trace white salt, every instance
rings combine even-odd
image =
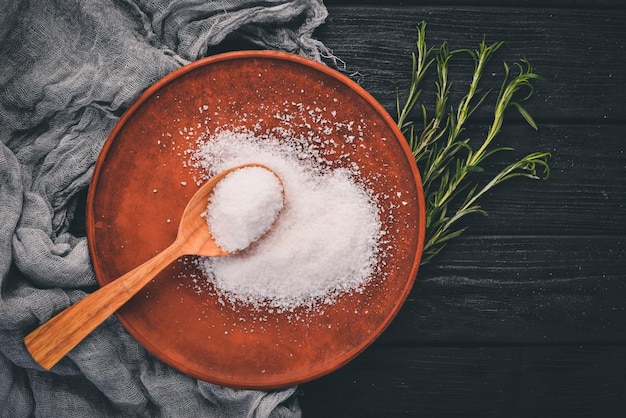
[[[333,303],[344,292],[360,292],[375,273],[380,250],[379,242],[383,234],[377,201],[373,194],[359,179],[359,174],[354,167],[350,169],[335,167],[320,151],[321,147],[311,143],[311,138],[288,137],[284,132],[279,136],[247,132],[222,131],[214,134],[205,141],[200,141],[191,165],[206,170],[206,178],[231,166],[255,162],[271,167],[281,178],[284,190],[284,208],[270,231],[255,245],[244,251],[227,257],[203,258],[198,261],[201,271],[221,299],[234,305],[241,303],[273,309],[281,312]]]
[[[224,250],[231,252],[239,251],[247,247],[266,233],[275,221],[283,206],[282,187],[281,183],[274,173],[262,167],[252,166],[238,169],[228,174],[216,184],[211,195],[207,208],[203,215],[206,219],[213,237],[218,245]]]

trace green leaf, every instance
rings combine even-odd
[[[514,106],[530,126],[536,130],[538,130],[538,127],[536,123],[532,117],[519,103],[515,102],[511,102],[510,104]]]
[[[473,173],[482,172],[486,175],[487,167],[481,163],[487,158],[501,151],[514,151],[512,147],[493,147],[492,143],[495,137],[501,133],[505,118],[505,110],[510,106],[514,106],[530,126],[537,130],[537,124],[530,114],[520,103],[530,98],[534,90],[533,82],[542,78],[533,72],[529,60],[522,59],[511,66],[503,61],[504,75],[498,96],[493,103],[489,102],[489,92],[481,93],[481,81],[487,64],[505,42],[486,43],[484,39],[476,50],[466,49],[450,50],[447,42],[442,42],[438,48],[426,46],[426,24],[422,23],[417,29],[417,51],[412,54],[412,76],[405,103],[401,103],[399,93],[396,97],[396,110],[398,114],[398,125],[406,137],[416,162],[420,168],[426,201],[426,238],[422,263],[427,263],[442,251],[448,242],[462,234],[468,227],[459,224],[464,217],[475,214],[489,215],[477,202],[492,188],[512,178],[525,177],[534,179],[547,178],[550,172],[549,162],[550,153],[537,151],[511,163],[483,184],[475,184]],[[467,91],[459,94],[462,98],[457,106],[448,104],[453,85],[448,80],[452,61],[459,55],[469,55],[474,62],[474,68]],[[490,128],[477,149],[470,145],[469,138],[465,137],[466,128],[479,108],[492,110],[493,118]],[[436,80],[433,84],[436,102],[432,111],[423,103],[418,103],[423,95],[423,81],[433,66],[436,70]],[[513,67],[519,71],[517,75],[510,74]],[[417,105],[420,111],[416,115],[412,111]],[[520,99],[520,92],[526,92]]]

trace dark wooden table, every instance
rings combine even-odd
[[[346,70],[395,116],[396,91],[402,95],[410,85],[410,54],[415,46],[417,24],[426,21],[428,42],[435,47],[446,39],[452,48],[477,48],[483,36],[487,42],[506,41],[507,45],[494,59],[494,72],[501,71],[500,63],[526,57],[543,78],[526,107],[540,126],[535,132],[515,113],[508,117],[498,145],[515,147],[518,154],[541,150],[551,152],[551,177],[544,181],[516,179],[502,185],[482,201],[490,215],[467,218],[468,231],[449,245],[438,257],[421,269],[409,300],[383,336],[355,360],[332,374],[300,386],[300,403],[306,417],[626,417],[626,179],[626,3],[619,1],[498,1],[492,0],[428,2],[344,2],[328,0],[330,16],[316,34],[346,65]],[[486,173],[495,174],[508,160],[506,154],[485,164]],[[450,74],[453,81],[462,85],[470,67]],[[487,129],[487,113],[477,127]],[[461,97],[453,92],[452,104]]]

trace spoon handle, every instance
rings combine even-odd
[[[151,259],[85,297],[49,320],[27,335],[24,341],[27,348],[34,359],[44,368],[49,370],[90,333],[144,287],[162,270],[169,264],[182,255],[181,246],[178,242],[174,243]]]

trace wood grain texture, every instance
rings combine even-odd
[[[450,244],[440,258],[421,270],[409,300],[379,342],[384,344],[489,343],[542,343],[611,342],[626,343],[626,281],[623,276],[626,269],[626,251],[622,237],[596,236],[588,237],[526,236],[465,236]]]
[[[483,165],[485,172],[474,176],[477,182],[484,184],[512,161],[536,150],[547,151],[553,155],[550,159],[551,173],[547,180],[514,179],[494,189],[480,201],[489,216],[473,215],[465,219],[470,226],[467,234],[510,235],[595,235],[599,234],[622,235],[626,233],[626,176],[626,143],[623,139],[626,126],[593,124],[583,126],[572,124],[551,124],[543,123],[537,132],[524,125],[510,125],[505,127],[495,145],[515,147],[515,152],[506,152],[489,159]]]
[[[476,48],[484,36],[487,42],[506,41],[508,46],[497,53],[484,81],[484,89],[499,88],[503,59],[510,63],[525,56],[543,78],[526,107],[540,125],[537,133],[511,112],[496,145],[516,147],[512,155],[501,154],[486,162],[478,182],[495,174],[514,157],[538,150],[551,152],[552,173],[548,180],[515,179],[494,190],[481,201],[489,216],[466,217],[467,233],[453,241],[433,262],[421,268],[409,300],[383,335],[359,357],[336,372],[300,387],[300,402],[307,417],[619,417],[626,408],[626,164],[624,132],[626,128],[626,10],[622,2],[581,0],[566,2],[455,0],[442,3],[369,1],[328,1],[330,13],[327,23],[315,33],[345,64],[345,70],[395,115],[396,93],[403,94],[410,84],[410,56],[416,42],[415,26],[425,20],[429,45],[448,41],[451,48]],[[455,85],[451,102],[459,102],[472,64],[461,62],[450,71]],[[488,128],[490,108],[478,113],[468,132],[475,139]],[[434,89],[423,92],[425,104],[432,103]]]
[[[383,2],[380,0],[325,0],[324,3],[329,6],[340,5],[349,5],[356,6],[371,5],[416,6],[422,7],[429,6],[444,6],[448,7],[457,6],[465,6],[510,7],[517,8],[528,7],[538,8],[589,9],[608,9],[617,10],[626,9],[626,4],[618,0],[553,0],[549,1],[541,0],[446,0],[445,2],[433,0],[388,0]]]
[[[157,273],[183,253],[178,250],[182,247],[179,245],[168,248],[153,258],[112,282],[85,297],[45,322],[25,337],[24,343],[32,357],[40,366],[47,370],[51,369],[77,345],[148,283],[152,280]]]
[[[305,417],[358,417],[363,418],[394,417],[474,417],[478,418],[525,417],[541,418],[556,417],[580,418],[621,417],[626,405],[626,386],[624,382],[624,369],[614,366],[626,362],[626,353],[623,348],[584,346],[553,346],[549,347],[473,347],[378,348],[369,350],[339,371],[300,388],[300,401]]]
[[[491,215],[487,219],[476,215],[469,220],[471,234],[527,234],[536,235],[625,234],[625,195],[626,158],[623,134],[626,127],[626,114],[623,103],[626,92],[626,73],[623,69],[626,55],[626,13],[602,10],[566,10],[475,8],[377,7],[331,7],[329,21],[318,34],[339,58],[344,60],[348,72],[395,116],[396,91],[402,96],[410,82],[410,55],[415,43],[415,27],[422,19],[427,22],[429,43],[436,46],[446,39],[452,48],[476,48],[484,35],[488,41],[506,40],[508,46],[496,55],[484,84],[485,89],[497,89],[502,78],[501,60],[510,62],[526,56],[545,79],[536,85],[535,94],[526,107],[539,123],[538,133],[525,125],[519,115],[511,112],[496,145],[515,147],[517,151],[511,155],[503,154],[485,162],[483,180],[496,173],[515,156],[519,157],[535,150],[552,152],[550,180],[538,182],[520,179],[494,191],[481,202]],[[471,69],[463,59],[450,75],[456,86],[450,103],[457,103],[464,92]],[[490,110],[477,114],[469,136],[478,140],[488,127]],[[424,103],[433,103],[433,77],[425,83]]]
[[[410,54],[414,48],[416,37],[416,26],[424,21],[428,24],[427,41],[432,47],[448,40],[450,48],[477,48],[484,37],[487,42],[505,41],[507,45],[495,58],[486,74],[493,74],[492,80],[486,77],[485,89],[497,87],[502,73],[501,61],[511,62],[526,57],[545,81],[538,84],[534,98],[527,107],[540,123],[562,121],[614,123],[626,121],[626,115],[621,111],[623,98],[626,94],[626,74],[621,68],[626,59],[626,12],[613,10],[543,9],[460,7],[456,8],[408,7],[350,7],[329,7],[330,13],[329,21],[316,32],[335,55],[344,61],[347,73],[357,73],[353,76],[388,109],[394,109],[397,90],[400,94],[408,88],[410,80]],[[461,87],[467,84],[471,64],[469,61],[450,70],[452,81],[456,83],[451,96],[451,103],[457,103],[464,92]],[[425,92],[425,101],[432,101],[433,88]]]

